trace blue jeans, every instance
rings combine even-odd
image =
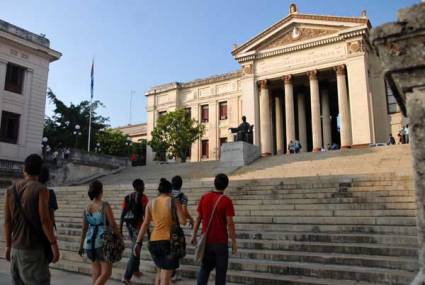
[[[226,284],[226,277],[228,265],[228,260],[229,256],[227,244],[207,244],[204,255],[199,272],[197,278],[197,285],[207,285],[210,273],[215,268],[216,272],[215,285],[222,285]]]
[[[140,256],[138,257],[134,255],[133,254],[133,249],[128,261],[124,275],[124,279],[129,280],[131,280],[132,276],[133,276],[134,272],[139,272],[140,260]],[[134,248],[137,238],[138,234],[138,230],[134,227],[128,224],[127,228],[132,242],[132,249]]]

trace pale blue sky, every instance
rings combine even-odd
[[[185,81],[231,71],[238,69],[238,65],[230,53],[233,43],[242,43],[287,15],[290,1],[281,0],[106,0],[0,0],[0,18],[36,33],[44,33],[51,40],[51,47],[63,53],[63,57],[51,65],[48,84],[60,98],[66,102],[77,102],[89,98],[90,68],[92,57],[95,56],[95,98],[105,103],[106,107],[101,110],[102,114],[109,117],[111,126],[125,125],[129,123],[130,90],[134,90],[132,123],[144,122],[146,118],[144,93],[153,85],[175,81]],[[316,1],[300,0],[295,2],[300,12],[345,16],[359,16],[362,9],[366,9],[373,26],[395,20],[397,9],[421,2],[417,0],[328,0]],[[50,113],[51,107],[47,106],[46,112]]]

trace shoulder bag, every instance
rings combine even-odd
[[[206,246],[207,236],[208,232],[214,216],[217,206],[224,194],[222,194],[217,200],[215,204],[208,223],[206,230],[201,236],[199,240],[195,249],[195,253],[194,258],[196,263],[200,264],[202,262],[204,255]]]
[[[107,225],[107,222],[105,210],[105,204],[104,202],[102,206],[102,210],[104,217],[104,223],[103,254],[106,261],[111,263],[115,263],[121,260],[122,259],[122,255],[125,248],[125,245],[123,239],[113,234],[111,227]]]
[[[171,198],[171,203],[172,223],[170,237],[170,253],[173,257],[178,259],[183,258],[186,254],[186,244],[185,235],[180,225],[178,218],[177,211],[176,202],[174,198]]]

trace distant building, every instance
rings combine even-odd
[[[204,137],[192,145],[190,161],[218,159],[221,145],[234,139],[227,128],[237,126],[241,121],[241,117],[245,114],[248,122],[254,125],[254,144],[260,146],[262,155],[272,155],[286,152],[290,140],[299,140],[302,145],[302,151],[319,151],[334,142],[344,148],[367,146],[371,143],[385,142],[389,133],[401,128],[405,121],[396,105],[394,97],[386,87],[383,71],[376,56],[372,50],[367,36],[371,25],[364,11],[359,17],[332,16],[305,14],[298,11],[296,5],[292,4],[287,16],[242,44],[233,48],[232,55],[240,65],[240,69],[234,72],[183,83],[175,82],[152,87],[146,94],[147,100],[147,136],[148,140],[159,116],[166,112],[181,108],[186,109],[193,118],[205,124],[206,130]],[[153,160],[154,154],[148,150],[148,162]]]
[[[0,160],[3,164],[12,161],[22,162],[28,154],[41,152],[41,148],[48,76],[50,63],[57,60],[61,57],[61,53],[51,49],[49,40],[43,36],[35,34],[4,21],[0,20],[0,143]]]
[[[125,134],[129,137],[131,141],[135,142],[139,142],[142,140],[146,140],[147,136],[147,125],[146,123],[143,123],[139,124],[130,125],[119,127],[114,128],[115,131],[116,130],[120,131]]]

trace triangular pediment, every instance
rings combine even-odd
[[[289,15],[257,35],[243,44],[238,46],[233,49],[232,53],[236,58],[258,52],[275,49],[282,47],[291,46],[312,41],[323,38],[335,36],[346,31],[369,28],[370,24],[366,17],[346,17],[328,16],[304,14],[298,14],[297,12]]]
[[[336,34],[340,31],[344,29],[344,27],[317,26],[293,24],[275,34],[271,37],[259,43],[250,49],[260,51],[271,49],[273,48],[286,46],[298,42],[300,42],[333,34]]]

